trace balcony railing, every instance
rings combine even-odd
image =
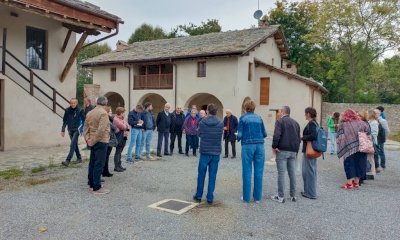
[[[140,75],[134,76],[134,89],[172,89],[173,87],[173,75],[174,74],[171,73],[167,74],[158,74]]]

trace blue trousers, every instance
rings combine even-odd
[[[241,151],[242,159],[242,170],[243,192],[243,201],[250,202],[251,198],[251,183],[253,167],[254,167],[254,182],[253,195],[254,201],[261,201],[262,197],[264,164],[265,157],[265,153],[264,144],[246,144],[242,146],[242,153]]]
[[[351,155],[344,160],[344,168],[346,175],[346,179],[351,179],[356,177],[364,179],[366,177],[367,165],[367,153],[358,152],[356,153]]]
[[[68,155],[66,159],[66,161],[70,162],[72,158],[75,151],[78,160],[81,160],[82,158],[79,149],[78,145],[79,131],[77,130],[71,130],[73,131],[68,131],[70,139],[71,139],[70,148]]]
[[[216,155],[200,154],[198,169],[197,189],[196,191],[195,198],[200,199],[202,198],[204,186],[205,178],[207,170],[207,168],[209,173],[208,190],[207,195],[206,197],[208,202],[213,202],[214,197],[213,192],[214,194],[217,173],[218,169],[218,164],[220,159],[220,155]]]
[[[101,176],[106,161],[108,144],[99,142],[97,143],[91,147],[90,158],[88,174],[88,182],[90,187],[95,191],[96,191],[101,188]]]
[[[378,143],[377,146],[376,151],[377,149],[377,153],[375,157],[375,167],[377,168],[379,167],[386,168],[386,159],[384,149],[384,143]]]
[[[131,130],[129,147],[128,150],[127,155],[127,159],[128,161],[132,160],[132,153],[134,146],[135,148],[135,158],[139,158],[140,156],[142,144],[141,139],[142,141],[142,129],[140,129],[132,128]]]

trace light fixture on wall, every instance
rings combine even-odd
[[[19,17],[18,13],[14,12],[10,12],[10,16],[15,17]]]

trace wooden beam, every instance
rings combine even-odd
[[[280,45],[283,44],[283,39],[275,39],[275,42]]]
[[[86,32],[84,32],[79,40],[72,53],[62,73],[60,77],[60,81],[62,82],[64,81],[76,58],[86,39],[88,35]]]
[[[61,52],[64,53],[70,38],[72,31],[73,30],[68,30],[68,32],[64,41],[63,45],[61,49]]]
[[[96,36],[100,34],[101,33],[94,29],[84,28],[84,27],[71,24],[66,23],[62,23],[62,26],[72,31],[80,34],[87,31],[88,35],[94,35]]]

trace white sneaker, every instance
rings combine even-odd
[[[279,195],[273,195],[275,196],[271,196],[271,200],[281,203],[284,203],[285,201],[286,200],[282,197],[277,196]]]

